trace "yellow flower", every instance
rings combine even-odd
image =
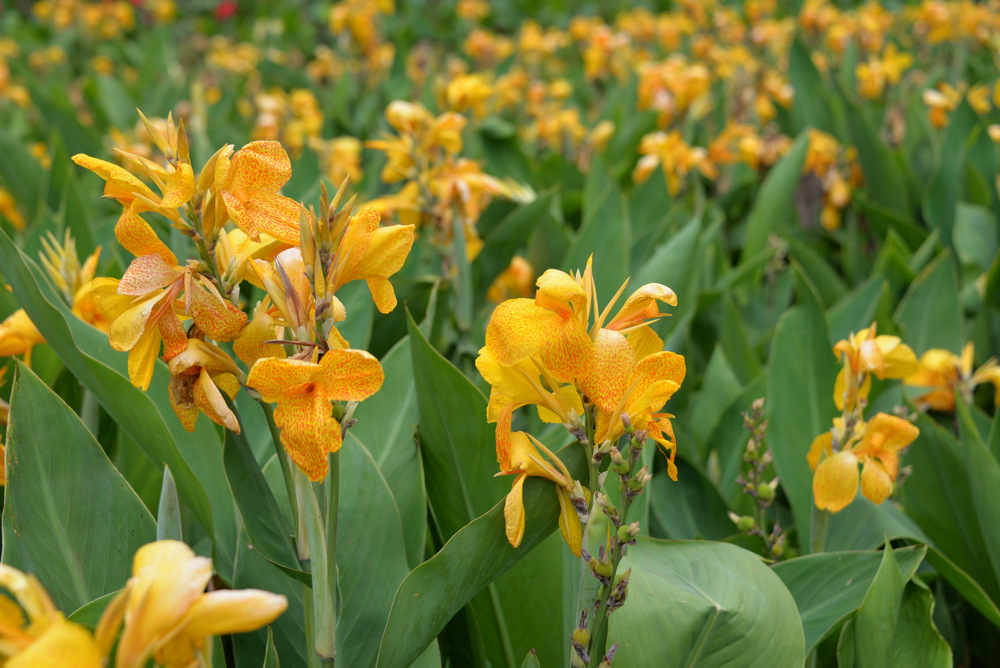
[[[574,480],[557,456],[538,440],[523,432],[514,432],[511,436],[512,447],[508,458],[501,462],[501,475],[517,475],[507,496],[504,509],[506,537],[513,547],[519,547],[525,530],[525,512],[523,504],[523,485],[528,476],[544,477],[556,483],[556,491],[560,506],[559,525],[563,538],[575,556],[580,557],[582,541],[582,526],[571,496],[574,489]],[[549,457],[549,462],[540,455],[539,448]]]
[[[219,346],[197,339],[188,339],[186,348],[168,361],[168,365],[171,375],[169,390],[170,403],[185,429],[190,432],[194,431],[199,412],[204,413],[212,421],[240,434],[239,422],[222,396],[222,391],[233,400],[245,375]]]
[[[117,631],[124,625],[117,651],[116,668],[142,668],[152,656],[158,664],[171,668],[211,665],[204,655],[211,652],[210,636],[246,632],[270,623],[287,608],[287,600],[282,596],[258,590],[204,592],[212,574],[211,560],[194,554],[186,544],[178,541],[164,540],[145,545],[136,552],[133,563],[133,575],[124,588],[109,604],[96,629],[98,642],[109,648]]]
[[[931,409],[944,412],[953,412],[955,408],[955,392],[960,392],[967,403],[972,402],[972,393],[977,385],[991,381],[996,387],[994,398],[995,404],[1000,406],[1000,367],[995,358],[991,358],[973,373],[974,357],[973,342],[968,342],[965,347],[961,357],[943,349],[930,349],[921,356],[917,370],[905,377],[903,382],[907,385],[928,388],[926,393],[914,398],[914,402],[923,409]]]
[[[9,596],[0,595],[0,662],[7,668],[103,668],[102,653],[90,632],[83,627],[68,621],[56,608],[42,585],[33,575],[23,573],[5,564],[0,564],[0,584]]]
[[[299,241],[300,203],[277,193],[291,177],[291,163],[280,143],[273,141],[259,141],[249,143],[230,157],[232,146],[217,156],[214,175],[214,186],[222,198],[229,216],[253,241],[259,241],[261,233],[287,244],[296,245]]]
[[[258,391],[265,402],[278,404],[274,414],[275,423],[281,428],[281,440],[290,457],[312,481],[322,481],[328,472],[328,453],[338,451],[342,443],[341,425],[332,415],[331,401],[360,401],[374,394],[382,385],[384,374],[378,360],[364,350],[328,350],[318,363],[294,359],[263,358],[255,362],[247,380],[247,386]]]
[[[887,378],[904,378],[917,370],[917,362],[914,352],[896,336],[876,335],[876,326],[874,322],[871,327],[861,330],[838,342],[833,349],[835,354],[840,354],[844,364],[837,377],[834,390],[834,400],[838,408],[844,411],[845,405],[849,411],[855,406],[857,400],[867,397],[870,387],[872,373],[881,380]],[[852,386],[856,387],[856,391],[852,396],[849,391]],[[853,375],[856,382],[850,383],[849,374]]]
[[[24,354],[26,363],[30,363],[31,350],[35,345],[46,342],[42,336],[35,327],[26,312],[22,309],[18,309],[0,324],[0,357],[13,355]]]
[[[919,434],[918,428],[903,418],[878,412],[865,426],[859,443],[856,435],[848,435],[847,440],[839,451],[833,452],[834,436],[842,436],[837,429],[819,436],[815,439],[810,452],[810,464],[814,467],[813,492],[817,508],[835,513],[840,511],[852,502],[857,493],[859,485],[858,463],[863,464],[860,476],[860,487],[863,495],[878,505],[889,497],[898,472],[898,452],[911,444]],[[825,453],[825,457],[817,464],[812,464]]]

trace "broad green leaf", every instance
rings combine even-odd
[[[131,573],[132,558],[137,548],[156,539],[156,528],[151,514],[110,462],[101,447],[73,411],[27,367],[18,362],[7,431],[7,482],[4,490],[2,562],[38,577],[60,610],[74,610],[103,595],[121,588]]]
[[[556,529],[559,509],[552,481],[530,476],[525,482],[523,499],[525,508],[526,528],[519,548],[510,547],[505,534],[504,501],[497,503],[490,511],[467,525],[454,535],[436,555],[413,570],[405,579],[397,592],[383,637],[378,662],[379,666],[407,666],[441,631],[452,617],[480,590],[507,570]],[[586,473],[586,456],[581,446],[573,444],[556,453],[574,476],[581,479]],[[503,654],[494,657],[499,662]]]
[[[723,350],[734,372],[742,384],[749,383],[761,373],[761,366],[758,353],[755,349],[751,336],[741,318],[731,294],[727,292],[722,295],[722,316],[720,328],[720,341]]]
[[[702,459],[706,456],[710,437],[723,413],[732,400],[741,392],[742,385],[731,367],[721,346],[717,344],[704,371],[701,388],[693,396],[690,402],[689,413],[696,444],[701,451]]]
[[[163,478],[156,519],[156,540],[172,540],[183,541],[183,536],[181,520],[180,504],[174,479],[168,466],[164,466]]]
[[[538,197],[529,203],[515,209],[500,222],[485,238],[483,248],[472,265],[473,273],[476,280],[476,301],[481,301],[492,283],[509,265],[512,258],[519,249],[525,246],[531,232],[539,223],[539,219],[548,215],[554,196],[550,193]],[[543,269],[537,268],[540,274]]]
[[[271,626],[267,626],[267,641],[264,658],[263,668],[280,668],[279,660]]]
[[[907,513],[922,529],[940,552],[959,569],[973,578],[995,604],[1000,598],[1000,588],[993,567],[987,534],[992,542],[995,538],[995,526],[982,526],[977,510],[976,495],[990,491],[971,488],[966,465],[967,454],[957,439],[924,414],[919,414],[916,423],[920,431],[919,437],[904,455],[903,463],[913,471],[901,487],[901,499]]]
[[[92,630],[97,626],[104,611],[107,606],[120,591],[112,591],[78,608],[66,617],[67,619],[87,627]]]
[[[769,235],[791,224],[794,219],[793,197],[797,188],[808,147],[808,133],[804,132],[797,138],[789,151],[766,176],[758,191],[747,221],[740,260],[740,264],[744,264],[757,253],[765,249]]]
[[[828,552],[800,557],[776,564],[771,568],[782,580],[794,598],[801,618],[806,640],[806,652],[810,653],[818,643],[848,615],[852,614],[862,603],[870,586],[874,580],[882,559],[882,552]],[[925,546],[898,549],[894,552],[905,582],[912,577],[927,551]]]
[[[401,515],[408,562],[412,568],[423,561],[427,530],[427,504],[420,450],[415,439],[415,430],[419,417],[409,338],[405,337],[380,360],[386,378],[379,392],[358,405],[354,415],[358,422],[350,429],[369,449],[392,491]]]
[[[919,665],[929,668],[949,668],[953,665],[951,648],[934,625],[933,618],[934,599],[928,588],[917,580],[912,580],[906,587],[899,610],[893,642],[892,666],[902,668]]]
[[[41,166],[23,143],[10,136],[4,128],[0,133],[0,152],[5,158],[0,163],[0,174],[4,185],[19,205],[24,207],[27,220],[33,220],[38,214],[41,201],[41,191],[44,172]]]
[[[168,397],[169,373],[164,363],[157,362],[149,391],[145,393],[131,385],[127,376],[127,355],[111,349],[106,335],[76,318],[51,286],[44,272],[18,249],[5,234],[0,231],[0,263],[3,267],[5,279],[35,325],[66,365],[87,389],[94,393],[104,408],[132,440],[140,446],[157,466],[169,465],[174,476],[180,497],[214,541],[216,570],[227,580],[231,575],[236,536],[235,508],[228,484],[219,473],[222,469],[222,451],[219,431],[207,420],[201,419],[193,434],[187,432],[173,414]]]
[[[223,456],[225,474],[243,521],[244,528],[255,551],[288,575],[306,584],[312,582],[309,574],[302,571],[295,550],[292,537],[294,532],[286,516],[280,509],[243,433],[241,421],[241,433],[226,431]]]
[[[631,242],[631,228],[629,220],[628,204],[617,184],[607,172],[602,160],[598,159],[592,163],[584,190],[583,217],[579,233],[564,257],[559,268],[565,271],[583,271],[589,257],[593,255],[595,284],[602,304],[611,297],[628,277]],[[538,268],[540,273],[546,268]]]
[[[882,561],[876,574],[855,617],[854,628],[855,665],[864,668],[869,666],[878,667],[889,665],[893,651],[893,636],[897,623],[902,596],[907,579],[903,577],[890,544],[887,543],[883,554]]]
[[[629,548],[619,570],[632,568],[627,602],[610,619],[609,643],[618,643],[615,666],[675,665],[707,667],[739,665],[747,668],[802,665],[805,659],[803,630],[792,595],[757,555],[727,543],[685,542],[669,542],[641,537]]]
[[[858,106],[848,101],[846,119],[852,145],[856,147],[858,160],[864,175],[866,188],[873,200],[903,215],[909,214],[910,208],[906,184],[892,154],[865,112]]]
[[[540,668],[540,664],[537,657],[535,650],[531,650],[526,656],[524,660],[521,665],[521,668]]]
[[[876,505],[862,495],[858,495],[853,502],[841,511],[830,515],[824,547],[825,551],[869,550],[878,548],[885,542],[886,536],[891,540],[902,538],[925,543],[929,541],[920,528],[891,501]]]
[[[878,305],[882,298],[885,281],[878,276],[874,276],[844,297],[826,312],[826,317],[830,332],[831,341],[838,341],[846,338],[852,333],[869,326],[874,319]]]
[[[813,438],[830,429],[835,412],[833,389],[837,371],[837,365],[828,336],[825,319],[816,304],[808,303],[796,307],[781,316],[772,343],[765,409],[768,422],[768,443],[774,455],[774,465],[781,479],[781,485],[789,499],[802,546],[807,545],[810,532],[812,505],[812,474],[806,456]]]
[[[946,243],[951,244],[953,240],[953,231],[956,208],[961,198],[966,159],[973,131],[979,125],[976,114],[967,101],[963,100],[949,118],[949,123],[942,142],[935,176],[926,187],[923,202],[923,212],[929,226],[940,230],[942,238]]]
[[[825,308],[830,307],[839,302],[847,291],[847,286],[837,272],[830,264],[823,254],[814,249],[812,245],[796,240],[792,240],[789,251],[790,255],[804,275],[808,277],[817,290],[821,305]]]
[[[655,475],[648,490],[650,509],[654,523],[664,537],[672,539],[696,539],[723,540],[738,532],[727,514],[728,508],[718,489],[705,475],[680,458],[677,462],[679,479],[675,482],[663,474]]]
[[[956,591],[988,620],[995,626],[1000,628],[1000,609],[978,583],[939,550],[932,546],[927,553],[927,560]]]
[[[987,208],[962,202],[958,204],[954,222],[953,239],[956,255],[964,265],[972,265],[980,271],[986,271],[995,259],[998,247],[998,222],[994,212]]]
[[[796,39],[791,46],[788,58],[789,80],[797,92],[791,114],[796,131],[800,131],[809,126],[828,132],[834,132],[833,121],[830,111],[831,99],[829,88],[816,68],[812,60],[809,47],[805,46],[800,40]]]
[[[895,318],[903,329],[902,340],[919,355],[931,348],[943,348],[956,353],[961,350],[964,343],[962,332],[960,306],[957,281],[950,253],[944,252],[924,269],[910,287],[900,304]]]
[[[969,489],[972,493],[972,500],[979,523],[983,530],[983,537],[986,544],[987,556],[992,565],[994,576],[1000,583],[1000,532],[996,531],[1000,524],[1000,465],[985,445],[973,420],[972,414],[960,397],[956,396],[956,411],[958,419],[962,453],[964,460]]]

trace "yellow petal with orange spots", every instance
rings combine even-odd
[[[557,269],[548,269],[535,281],[538,288],[536,295],[536,303],[547,308],[559,308],[563,310],[569,310],[572,305],[579,311],[587,304],[587,294],[582,285],[568,274]]]
[[[629,388],[631,375],[637,364],[635,353],[626,338],[618,332],[607,329],[600,329],[595,338],[593,348],[593,360],[588,374],[580,383],[580,387],[591,401],[602,410],[612,411]]]
[[[236,338],[247,323],[247,317],[245,313],[230,302],[222,299],[216,293],[195,287],[190,292],[192,317],[196,324],[211,338],[217,341],[230,341]]]
[[[152,228],[138,213],[134,206],[127,206],[123,211],[115,227],[115,234],[120,244],[135,256],[138,257],[150,254],[156,254],[167,264],[171,266],[177,265],[177,258],[167,246],[161,241]]]
[[[190,164],[180,162],[174,171],[168,172],[164,184],[164,188],[160,205],[165,208],[177,208],[187,203],[195,193],[197,188],[194,173]]]
[[[410,225],[398,225],[379,229],[374,232],[368,250],[355,270],[358,278],[366,278],[376,304],[381,313],[388,313],[395,307],[396,299],[391,285],[386,279],[397,272],[403,265],[414,241],[414,227]]]
[[[123,168],[115,164],[83,154],[78,154],[71,157],[75,163],[93,172],[106,181],[108,186],[114,186],[119,195],[115,197],[120,199],[127,193],[132,193],[131,197],[126,199],[134,199],[136,194],[152,201],[158,201],[159,197],[139,179]]]
[[[857,454],[870,454],[878,457],[882,452],[896,452],[910,445],[919,436],[919,429],[904,418],[879,412],[866,425],[862,442],[854,449]]]
[[[202,368],[194,387],[193,402],[196,408],[216,423],[238,434],[240,433],[240,426],[238,420],[228,406],[219,388],[211,377],[207,369]],[[233,389],[230,383],[229,389]]]
[[[821,434],[814,439],[807,455],[807,460],[810,467],[814,472],[824,454],[827,456],[833,455],[832,446],[833,433],[828,431]]]
[[[331,400],[359,401],[364,400],[379,390],[384,380],[384,373],[380,364],[376,358],[365,350],[330,350],[325,354],[320,363],[322,370],[317,380],[323,384]]]
[[[813,477],[813,491],[815,503],[817,508],[835,513],[841,510],[851,503],[857,494],[859,482],[857,459],[851,451],[842,451],[824,459],[818,466]]]
[[[342,443],[341,428],[337,420],[332,417],[329,398],[322,391],[318,391],[314,383],[308,382],[286,391],[274,412],[275,423],[281,428],[281,441],[290,457],[310,480],[318,482],[326,477],[328,470],[328,453],[338,451]]]
[[[496,361],[503,365],[509,366],[529,357],[536,355],[551,339],[555,332],[562,330],[565,326],[564,319],[556,312],[536,305],[533,300],[520,298],[501,303],[494,311],[486,331],[486,345]]]
[[[605,326],[609,329],[622,329],[639,324],[645,320],[658,317],[660,314],[657,302],[662,302],[672,306],[677,306],[677,297],[673,290],[662,284],[652,283],[641,286],[630,296],[611,322]]]
[[[253,318],[240,332],[233,344],[234,351],[237,355],[248,367],[252,367],[257,360],[268,357],[285,358],[286,354],[284,348],[279,344],[269,344],[264,342],[276,339],[275,320],[266,310],[260,310]]]
[[[118,292],[123,295],[138,296],[146,295],[154,291],[167,287],[182,277],[184,271],[175,265],[167,264],[159,254],[148,254],[134,259],[126,270],[118,286]]]
[[[158,326],[151,326],[138,338],[133,346],[129,349],[128,362],[129,377],[132,384],[144,391],[148,390],[160,349],[161,339]]]
[[[289,387],[313,380],[319,369],[319,365],[314,363],[301,360],[270,358],[258,359],[250,370],[247,381],[247,386],[256,390],[261,394],[264,401],[270,403],[278,401]]]

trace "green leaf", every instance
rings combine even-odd
[[[412,568],[424,559],[427,528],[427,503],[421,454],[415,438],[415,429],[419,416],[409,337],[404,337],[380,361],[386,378],[379,392],[358,405],[354,415],[358,421],[350,431],[366,444],[391,489],[401,515],[408,563]]]
[[[940,551],[932,546],[928,551],[927,560],[963,598],[995,626],[1000,627],[1000,610],[977,582]]]
[[[903,329],[902,338],[918,355],[931,348],[942,348],[958,353],[965,342],[962,333],[958,284],[950,254],[947,250],[924,269],[910,287],[899,306],[895,318]]]
[[[892,656],[893,646],[891,639],[897,623],[903,591],[907,580],[901,573],[890,544],[886,543],[883,558],[872,584],[869,588],[855,618],[854,629],[855,664],[863,668],[870,666],[879,667],[888,665]]]
[[[793,198],[797,188],[808,147],[808,133],[802,132],[788,152],[767,175],[758,191],[748,218],[739,264],[744,264],[757,253],[765,249],[769,235],[791,224],[794,218]]]
[[[441,631],[452,617],[484,587],[513,565],[556,529],[559,507],[552,481],[530,476],[524,483],[523,494],[526,526],[521,545],[517,548],[511,547],[506,538],[503,499],[486,513],[458,531],[436,555],[413,570],[405,579],[397,592],[383,636],[377,666],[407,666]],[[574,444],[562,449],[557,454],[575,478],[582,478],[587,472],[586,456],[581,446]]]
[[[828,132],[833,132],[833,119],[830,113],[831,96],[827,92],[829,88],[816,68],[811,57],[811,50],[797,38],[791,46],[788,57],[789,77],[790,82],[798,93],[794,98],[792,113],[795,129],[799,131],[807,127],[813,127]]]
[[[493,282],[509,265],[516,252],[523,247],[531,232],[539,224],[541,217],[550,216],[549,212],[554,196],[550,193],[539,196],[529,203],[518,207],[509,214],[485,237],[483,249],[476,258],[472,266],[476,282],[477,301],[481,302]]]
[[[631,228],[627,202],[616,182],[608,173],[602,160],[596,158],[591,166],[584,190],[583,217],[579,233],[562,260],[559,268],[565,271],[583,271],[590,256],[594,258],[594,278],[601,304],[612,297],[624,281],[628,278],[631,241]]]
[[[739,665],[747,668],[802,665],[805,659],[803,630],[793,598],[781,581],[755,554],[729,544],[697,542],[669,542],[641,537],[629,548],[619,570],[631,568],[628,600],[610,619],[609,642],[618,642],[615,665],[633,666],[660,664],[707,667]]]
[[[835,410],[832,393],[837,372],[837,366],[822,313],[813,302],[796,307],[784,314],[778,323],[772,343],[765,409],[768,422],[768,442],[774,455],[774,465],[781,479],[781,485],[789,499],[801,543],[806,546],[810,530],[813,501],[812,492],[812,473],[806,458],[809,447],[815,437],[830,429]]]
[[[917,522],[939,551],[959,569],[973,578],[994,604],[1000,600],[1000,589],[994,569],[986,533],[991,535],[990,541],[995,541],[995,526],[982,526],[977,509],[976,495],[996,492],[971,488],[966,461],[967,453],[960,443],[949,433],[924,414],[919,414],[916,423],[920,431],[919,439],[906,451],[904,463],[912,469],[912,473],[901,487],[900,496],[908,516]]]
[[[85,626],[92,630],[97,626],[106,607],[120,591],[112,591],[78,608],[66,617],[68,620]]]
[[[851,332],[856,332],[869,326],[874,319],[879,304],[883,295],[884,279],[876,275],[871,278],[852,292],[846,295],[826,312],[831,341],[838,341],[847,338]]]
[[[153,517],[107,458],[103,450],[73,411],[25,365],[18,361],[7,430],[7,478],[3,516],[3,562],[39,578],[60,610],[73,610],[123,586],[131,574],[132,558],[138,548],[155,539],[156,529]]]
[[[183,536],[180,509],[180,504],[174,479],[168,466],[164,466],[163,478],[156,519],[156,540],[172,540],[183,541]]]
[[[958,395],[956,397],[956,410],[960,432],[962,453],[965,461],[965,469],[975,511],[979,524],[983,529],[983,536],[986,546],[986,555],[991,563],[996,581],[1000,583],[1000,533],[995,530],[1000,524],[1000,465],[983,442],[969,409]]]
[[[157,362],[149,392],[144,393],[128,381],[126,354],[111,349],[106,335],[76,318],[53,289],[44,272],[18,249],[4,233],[0,230],[0,264],[4,269],[4,278],[35,325],[77,379],[97,397],[102,406],[130,438],[139,445],[157,466],[169,465],[174,476],[180,497],[214,541],[216,569],[225,580],[231,576],[236,536],[235,508],[227,481],[218,473],[223,469],[220,433],[212,423],[201,419],[193,434],[186,432],[173,413],[168,395],[169,373],[164,363]]]
[[[311,576],[301,570],[292,540],[294,532],[288,522],[288,518],[281,512],[245,437],[241,423],[241,434],[226,430],[223,457],[225,474],[242,517],[245,529],[254,550],[285,573],[305,584],[311,584]]]
[[[794,598],[801,618],[806,640],[806,653],[811,652],[846,616],[851,614],[861,605],[882,561],[882,552],[827,552],[800,557],[776,564],[771,568],[782,580]],[[912,577],[927,551],[925,546],[898,549],[894,552],[905,581]]]
[[[40,165],[21,142],[9,135],[6,129],[0,129],[0,153],[5,157],[0,162],[0,176],[5,187],[19,205],[24,207],[27,221],[33,220],[38,214],[41,201],[41,190],[44,173]]]
[[[962,196],[962,187],[964,179],[966,159],[974,129],[978,126],[977,115],[966,100],[963,100],[949,118],[948,128],[945,133],[935,176],[925,190],[923,205],[924,216],[930,227],[940,230],[942,239],[950,244],[953,239],[953,226],[956,213],[956,207]]]
[[[956,254],[963,265],[972,265],[982,272],[988,269],[996,257],[998,246],[998,221],[991,209],[962,202],[958,204],[954,222],[953,241]]]
[[[541,668],[537,657],[537,653],[533,649],[529,651],[521,665],[521,668]]]
[[[881,138],[876,128],[862,109],[848,100],[846,118],[852,144],[857,150],[858,161],[863,172],[867,191],[874,201],[906,216],[911,212],[905,181],[889,149]]]
[[[876,549],[885,543],[886,536],[890,540],[902,538],[925,543],[930,541],[917,524],[900,510],[893,501],[889,501],[876,505],[860,494],[854,501],[841,511],[830,515],[824,547],[825,551],[866,550]]]
[[[929,668],[949,668],[953,665],[951,648],[933,623],[934,599],[928,588],[917,580],[912,580],[906,587],[900,607],[893,641],[892,666],[902,668],[919,665]]]
[[[273,632],[271,626],[267,625],[267,642],[263,664],[263,668],[280,668],[280,664],[278,658],[277,649],[274,643]]]

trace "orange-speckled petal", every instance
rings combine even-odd
[[[178,280],[183,276],[183,270],[176,266],[167,264],[159,254],[149,254],[134,258],[125,272],[118,286],[118,292],[123,295],[138,296],[146,295],[156,290],[164,288]]]
[[[158,255],[168,266],[177,266],[177,258],[167,246],[161,241],[152,228],[136,211],[134,207],[130,206],[124,209],[115,228],[115,235],[121,245],[138,258],[150,254]]]
[[[523,504],[523,485],[528,474],[520,474],[515,479],[511,489],[506,498],[504,510],[505,524],[505,534],[510,544],[515,548],[520,545],[525,529],[525,510]]]
[[[497,306],[493,313],[486,331],[486,345],[495,360],[502,365],[509,366],[538,353],[552,335],[554,329],[561,326],[563,320],[556,312],[536,306],[533,300],[520,298],[508,300]]]
[[[296,201],[280,195],[260,195],[251,200],[243,202],[242,211],[229,207],[230,216],[239,227],[248,233],[252,240],[259,241],[261,234],[266,234],[286,244],[297,245],[300,239],[299,224],[301,205]],[[229,204],[228,197],[225,203]]]
[[[122,167],[106,161],[83,154],[77,154],[71,158],[75,163],[95,173],[107,182],[108,186],[114,186],[118,193],[133,193],[132,197],[139,195],[153,201],[159,201],[159,197],[147,186],[140,180]]]
[[[878,461],[870,457],[865,457],[861,475],[861,493],[875,504],[880,504],[888,498],[892,492],[894,476],[890,477],[888,473]]]
[[[637,364],[636,356],[626,337],[615,331],[601,328],[594,341],[593,360],[588,375],[581,381],[580,385],[587,397],[602,410],[613,411],[629,387],[631,375]]]
[[[137,340],[129,351],[128,360],[128,370],[131,383],[144,391],[148,390],[160,349],[161,339],[158,327],[152,326],[147,329]]]
[[[919,436],[919,429],[904,418],[884,413],[877,413],[866,425],[862,441],[855,449],[857,454],[869,454],[877,457],[883,452],[896,452],[910,445]]]
[[[504,366],[497,363],[490,353],[488,349],[484,347],[476,361],[476,366],[482,376],[491,386],[496,393],[517,406],[536,403],[542,400],[538,393],[529,381],[529,377],[539,382],[539,373],[528,364],[523,363],[519,365]],[[528,376],[518,370],[524,369]]]
[[[510,470],[511,466],[512,434],[512,416],[515,406],[513,403],[507,403],[501,410],[497,417],[496,440],[497,461],[500,466],[501,470]]]
[[[539,356],[542,364],[557,381],[566,383],[585,378],[590,369],[593,357],[593,342],[574,317],[559,318],[557,329],[549,333],[551,339],[544,345]]]
[[[188,341],[187,334],[180,320],[172,309],[166,309],[158,319],[157,324],[159,331],[164,343],[164,358],[168,361],[184,351],[188,346]]]
[[[841,451],[825,459],[818,465],[813,478],[813,491],[816,507],[822,510],[828,510],[833,513],[838,512],[851,503],[857,494],[859,482],[857,459],[851,451]]]
[[[164,208],[177,208],[187,203],[196,192],[196,183],[194,173],[190,164],[184,163],[178,163],[177,168],[168,174],[164,184],[164,188],[160,205]]]
[[[195,286],[191,291],[192,316],[196,324],[211,338],[217,341],[230,341],[236,338],[247,323],[247,317],[245,313],[228,301],[221,299],[214,294]]]
[[[240,332],[233,344],[234,351],[237,355],[248,367],[252,367],[257,360],[268,357],[285,358],[286,354],[283,346],[276,344],[269,344],[264,342],[276,339],[275,322],[272,316],[264,310],[260,310],[253,318]]]
[[[271,403],[279,401],[289,387],[316,380],[320,371],[320,365],[302,360],[292,360],[269,357],[258,360],[250,370],[247,381],[247,386],[256,390],[261,394],[264,401]]]
[[[288,156],[281,144],[276,141],[254,141],[244,146],[230,159],[229,170],[229,190],[238,193],[275,193],[291,178],[291,164]]]
[[[645,357],[638,363],[630,383],[634,387],[626,402],[626,411],[632,416],[642,409],[656,410],[679,388],[685,376],[686,370],[684,357],[668,350]]]
[[[621,329],[633,326],[651,318],[656,318],[659,314],[657,302],[663,302],[672,306],[677,306],[677,298],[673,290],[662,284],[651,283],[642,286],[630,296],[612,321],[605,326],[609,329]]]
[[[330,350],[325,354],[320,363],[322,370],[318,382],[322,383],[329,398],[335,400],[362,401],[379,390],[384,380],[384,373],[378,360],[367,351],[347,349],[348,350]]]
[[[342,445],[341,426],[331,415],[332,409],[329,399],[316,383],[308,382],[290,388],[279,401],[274,413],[275,422],[281,429],[281,441],[292,460],[314,483],[323,480],[328,472],[328,452],[336,452]],[[269,360],[262,360],[258,365]]]

